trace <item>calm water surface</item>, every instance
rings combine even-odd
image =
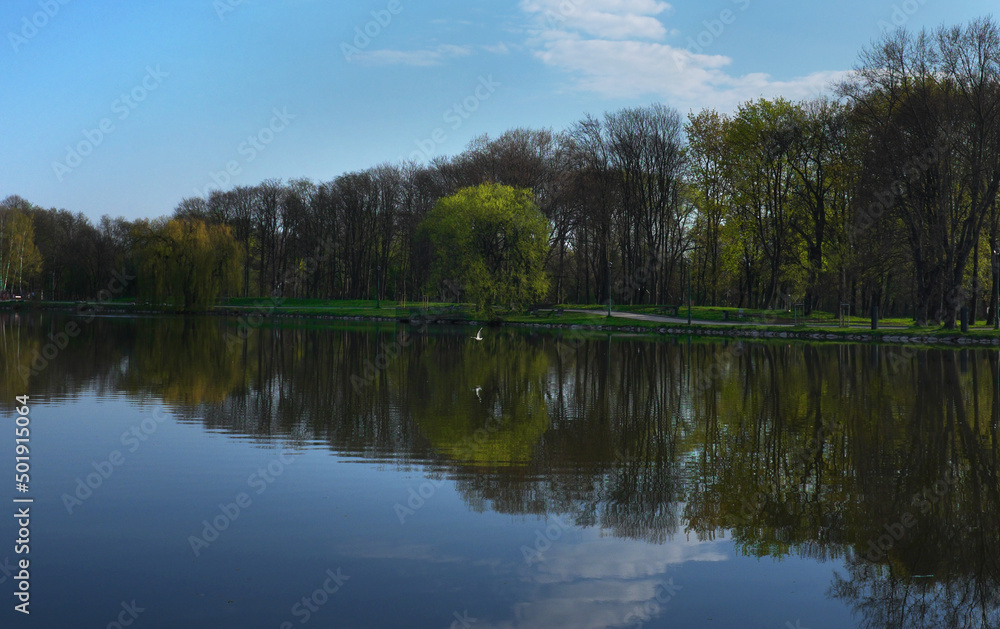
[[[997,350],[913,350],[890,346],[775,344],[490,329],[479,344],[463,326],[414,331],[390,325],[297,325],[241,331],[223,318],[77,319],[0,314],[1,470],[13,481],[15,395],[31,395],[31,618],[14,612],[15,521],[0,517],[1,626],[64,627],[176,627],[653,628],[1000,627],[1000,509]],[[83,330],[45,364],[35,358],[71,321]],[[10,513],[17,495],[12,481],[2,492]]]

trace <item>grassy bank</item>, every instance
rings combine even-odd
[[[634,319],[623,316],[608,317],[604,305],[564,305],[533,313],[504,313],[494,324],[521,326],[535,326],[643,333],[693,334],[697,335],[766,338],[793,338],[817,340],[910,342],[956,344],[992,344],[1000,341],[1000,333],[984,325],[971,326],[968,333],[936,327],[916,327],[908,319],[885,319],[880,322],[881,330],[871,331],[868,319],[851,316],[848,328],[840,327],[838,317],[829,313],[815,312],[808,317],[793,317],[791,312],[713,307],[695,307],[691,308],[692,326],[686,323],[688,312],[686,307],[677,308],[674,321]],[[277,303],[267,298],[233,298],[207,312],[195,313],[240,317],[385,320],[415,323],[426,322],[484,324],[471,305],[440,302],[399,302],[366,300],[284,299]],[[103,314],[173,314],[174,309],[142,304],[125,298],[99,302],[1,302],[0,310],[31,309]],[[664,306],[614,306],[613,311],[619,314],[664,316]]]

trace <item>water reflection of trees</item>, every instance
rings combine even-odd
[[[745,554],[780,557],[790,552],[819,559],[844,558],[849,569],[830,589],[874,626],[936,626],[935,613],[968,620],[954,626],[987,626],[996,622],[1000,517],[998,373],[996,351],[909,350],[888,346],[745,344],[595,337],[583,343],[560,341],[558,336],[501,331],[476,344],[463,327],[399,337],[407,328],[345,325],[254,330],[245,341],[234,342],[235,326],[221,319],[96,320],[30,383],[32,389],[72,395],[88,388],[163,398],[184,416],[215,429],[264,439],[276,435],[325,442],[339,454],[428,464],[451,475],[471,507],[520,514],[562,513],[614,535],[656,542],[681,531],[704,539],[730,535]],[[0,326],[4,394],[23,393],[12,374],[60,323],[22,318]],[[914,522],[872,562],[866,555],[908,513]],[[954,480],[931,504],[913,498],[945,478]]]
[[[36,320],[27,321],[17,312],[0,312],[0,370],[0,389],[7,393],[7,399],[14,395],[20,395],[26,392],[27,383],[25,374],[30,374],[32,360],[39,348],[39,337],[34,330]]]
[[[40,390],[45,392],[48,400],[78,396],[82,391],[113,392],[120,390],[120,370],[125,350],[132,345],[133,336],[119,326],[110,325],[105,321],[94,321],[92,325],[78,325],[72,338],[65,334],[69,319],[38,316],[32,313],[14,312],[0,312],[0,392],[6,399]],[[75,319],[77,324],[84,319]]]
[[[863,628],[903,628],[907,629],[940,628],[1000,628],[1000,591],[997,587],[995,557],[991,572],[984,571],[983,561],[966,553],[965,557],[976,563],[964,566],[961,572],[951,575],[921,575],[915,578],[904,570],[902,575],[893,564],[879,565],[853,558],[847,562],[848,579],[836,574],[829,595],[847,602],[853,608]]]

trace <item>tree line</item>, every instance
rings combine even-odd
[[[676,304],[688,301],[710,306],[837,311],[848,304],[854,313],[877,306],[882,313],[953,325],[963,306],[975,317],[995,319],[1000,259],[1000,28],[987,17],[964,26],[888,34],[862,52],[852,76],[835,86],[835,96],[795,102],[780,98],[747,101],[730,114],[707,109],[685,115],[659,104],[587,116],[564,130],[516,128],[495,137],[479,136],[461,153],[426,163],[386,163],[324,182],[271,180],[181,200],[170,218],[129,221],[104,217],[97,226],[64,210],[43,210],[16,196],[0,202],[0,287],[61,298],[80,298],[97,293],[116,269],[137,273],[135,295],[194,303],[225,296],[281,296],[335,299],[449,297],[431,262],[440,254],[418,228],[439,201],[463,189],[488,183],[528,190],[549,225],[544,262],[551,301],[565,303]],[[210,283],[199,295],[180,296],[188,282]],[[193,272],[194,259],[209,268]]]

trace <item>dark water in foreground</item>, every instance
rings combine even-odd
[[[16,519],[0,516],[0,627],[476,627],[714,627],[1000,627],[1000,467],[997,350],[918,351],[886,346],[731,343],[492,330],[477,344],[467,328],[445,327],[401,338],[407,327],[344,326],[253,330],[244,341],[223,319],[94,319],[25,384],[21,375],[71,319],[0,316],[0,465],[4,513],[16,512],[11,499],[30,494],[30,618],[14,612]],[[30,394],[30,492],[18,495],[14,485],[15,395]]]

